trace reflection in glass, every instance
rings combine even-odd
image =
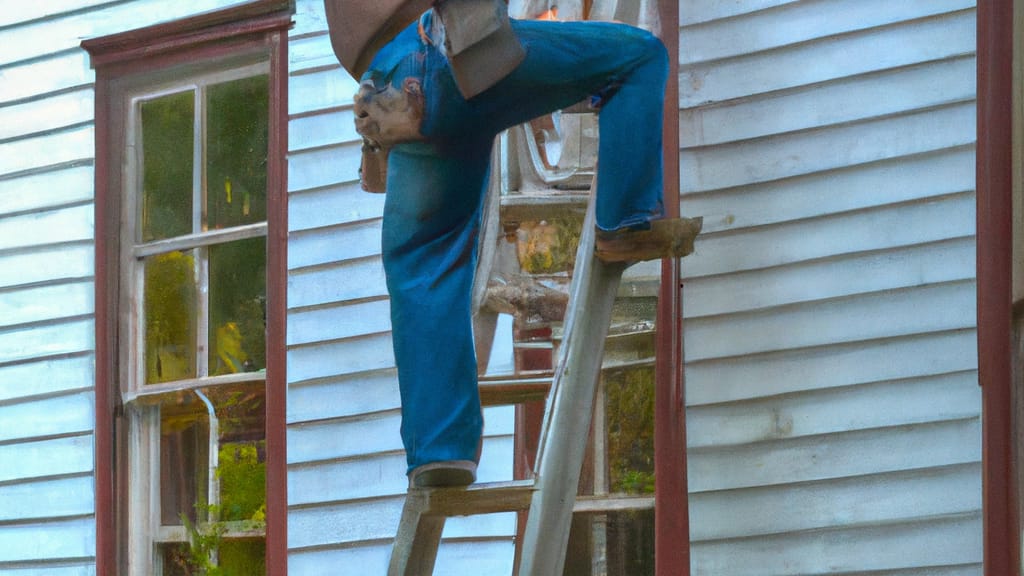
[[[142,140],[143,188],[141,211],[141,240],[145,242],[192,233],[193,209],[194,98],[192,90],[146,101],[141,104]]]
[[[182,543],[161,544],[159,550],[159,554],[162,564],[162,576],[189,576],[193,573],[192,562],[190,557],[188,544]]]
[[[654,509],[641,509],[610,512],[595,514],[578,514],[574,516],[570,531],[570,536],[564,576],[655,576],[654,551]]]
[[[213,246],[209,250],[210,296],[209,323],[210,375],[218,375],[263,370],[266,366],[265,358],[266,252],[266,238],[260,237]]]
[[[145,333],[145,361],[146,383],[151,384],[196,377],[195,343],[196,339],[196,284],[194,252],[175,251],[150,257],[144,259],[145,278],[144,299]]]
[[[621,370],[606,371],[604,382],[605,388],[609,493],[654,494],[654,371],[653,366]]]
[[[191,391],[183,391],[166,400],[161,404],[160,483],[161,525],[182,526],[186,518],[191,525],[207,520],[207,511],[199,504],[208,501],[207,472],[208,468],[209,432],[207,412],[204,406]]]
[[[206,225],[209,230],[263,221],[266,217],[266,176],[268,145],[268,76],[257,76],[215,85],[208,87],[207,134],[207,207]]]
[[[263,540],[251,536],[262,532],[265,526],[266,503],[265,382],[258,381],[203,388],[199,390],[213,406],[214,414],[211,418],[208,406],[194,390],[184,390],[165,397],[160,406],[161,429],[160,458],[160,490],[161,524],[167,526],[186,526],[188,530],[220,535],[210,545],[217,547],[220,564],[227,574],[262,574]],[[180,554],[189,550],[172,546],[164,549],[164,567],[190,562]],[[214,485],[210,484],[210,450],[216,450],[217,460]],[[248,538],[240,540],[229,539],[232,532],[249,534]],[[218,431],[215,442],[209,441],[212,428]],[[248,556],[258,551],[258,558]],[[233,565],[240,571],[229,571]]]
[[[254,576],[265,574],[265,541],[261,539],[248,539],[244,540],[233,540],[223,542],[219,548],[219,564],[225,575]]]

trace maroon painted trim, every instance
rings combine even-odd
[[[120,162],[110,158],[124,149],[118,133],[121,128],[118,84],[131,76],[192,62],[214,62],[229,56],[260,53],[270,56],[271,119],[268,148],[268,213],[267,400],[266,429],[268,453],[267,472],[267,575],[284,576],[287,572],[286,368],[287,205],[287,30],[291,25],[293,2],[281,0],[258,0],[237,7],[83,42],[97,71],[96,90],[95,231],[96,397],[95,468],[96,480],[97,574],[118,574],[120,567],[118,521],[119,517],[118,478],[124,478],[116,448],[119,396],[118,373],[118,290]]]
[[[95,193],[94,216],[95,242],[95,324],[96,328],[95,347],[95,424],[94,453],[97,574],[117,574],[117,545],[114,452],[114,422],[116,390],[116,342],[117,310],[110,307],[111,297],[116,296],[117,282],[110,282],[110,275],[116,272],[116,255],[111,259],[110,239],[119,233],[108,226],[109,187],[108,174],[110,169],[109,116],[106,105],[109,95],[106,83],[97,82],[95,94],[95,160],[94,173]]]
[[[977,82],[979,96],[977,118],[977,241],[979,382],[982,386],[984,559],[985,574],[989,576],[1019,576],[1020,532],[1012,452],[1013,448],[1011,395],[1013,354],[1012,341],[1012,186],[1013,182],[1012,129],[1013,105],[1013,0],[981,0],[977,7]]]
[[[152,57],[159,54],[184,49],[191,50],[202,44],[220,41],[237,36],[270,32],[290,24],[291,15],[294,11],[294,2],[290,0],[256,0],[235,7],[202,13],[194,16],[83,41],[81,46],[90,53],[93,68],[98,68],[125,61]]]
[[[655,493],[655,573],[659,576],[689,576],[690,560],[684,381],[682,335],[682,294],[678,259],[662,260],[662,270],[656,326],[655,461],[656,476]],[[669,81],[666,88],[663,130],[664,170],[664,198],[667,217],[678,216],[680,176],[679,97],[678,75],[679,65],[679,9],[677,0],[658,0],[661,35],[670,57]]]
[[[287,32],[280,30],[270,37],[270,106],[271,130],[269,136],[268,175],[268,201],[273,209],[268,210],[267,355],[267,400],[266,404],[267,482],[266,575],[271,576],[283,576],[287,574],[287,458],[286,400],[287,396],[286,360],[287,288],[287,248],[288,226],[287,202],[288,98],[288,73]]]

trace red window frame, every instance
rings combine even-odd
[[[1014,397],[1024,392],[1013,378],[1015,362],[1019,366],[1024,359],[1014,357],[1013,330],[1014,176],[1014,124],[1023,120],[1014,107],[1014,82],[1016,61],[1014,0],[982,0],[977,7],[977,84],[978,90],[976,172],[977,204],[977,257],[978,359],[979,383],[982,387],[982,430],[984,549],[984,573],[991,576],[1020,576],[1020,555],[1021,521],[1018,507],[1020,496],[1014,452],[1020,439],[1015,439],[1015,428]]]
[[[268,575],[284,575],[287,571],[286,425],[285,343],[287,255],[287,35],[294,7],[290,0],[257,0],[226,9],[81,42],[96,72],[95,101],[96,146],[95,177],[95,211],[96,419],[95,442],[97,574],[115,574],[119,571],[118,524],[122,521],[118,493],[125,467],[116,450],[119,427],[118,346],[118,242],[120,225],[117,207],[121,192],[119,112],[113,104],[114,83],[134,75],[190,62],[220,60],[236,54],[263,51],[270,61],[270,119],[267,192],[268,205],[266,430],[267,462],[266,566]]]

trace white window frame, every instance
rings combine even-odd
[[[204,183],[206,139],[205,89],[212,85],[261,75],[270,76],[270,59],[263,56],[257,63],[222,67],[171,81],[143,85],[125,91],[125,140],[121,197],[120,309],[119,325],[122,345],[119,352],[122,378],[119,383],[127,426],[128,500],[127,528],[129,576],[161,576],[162,568],[157,549],[160,544],[189,542],[185,526],[161,526],[160,419],[160,401],[184,391],[192,391],[205,401],[200,389],[251,382],[266,383],[266,371],[209,376],[209,355],[207,321],[200,322],[196,335],[197,370],[195,378],[145,385],[145,320],[143,306],[145,257],[259,237],[267,237],[267,221],[215,230],[194,232],[201,228],[201,214],[207,200]],[[193,166],[193,233],[150,242],[139,242],[140,205],[143,172],[140,112],[143,101],[192,90],[195,98],[193,136],[195,140]],[[265,529],[253,529],[251,523],[225,521],[225,539],[266,537]],[[207,319],[208,290],[205,285],[208,280],[207,259],[197,259],[200,301],[195,312],[197,318]],[[218,441],[214,431],[210,436],[210,504],[216,503],[215,474]],[[216,419],[211,419],[211,430],[216,431]]]

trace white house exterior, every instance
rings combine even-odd
[[[680,0],[679,54],[681,213],[704,218],[704,233],[683,263],[691,574],[714,576],[853,574],[952,576],[982,574],[981,430],[976,347],[974,242],[975,24],[972,0]],[[0,1],[0,489],[0,575],[95,575],[97,559],[95,451],[94,73],[81,41],[231,6],[231,0],[50,0],[39,2]],[[321,0],[297,0],[288,41],[287,517],[288,574],[384,574],[406,487],[388,306],[378,245],[383,196],[361,192],[357,177],[360,149],[350,110],[357,84],[342,71],[330,48]],[[435,574],[512,574],[516,515],[505,513],[449,521]],[[488,408],[480,480],[511,478],[516,424],[512,408]]]

